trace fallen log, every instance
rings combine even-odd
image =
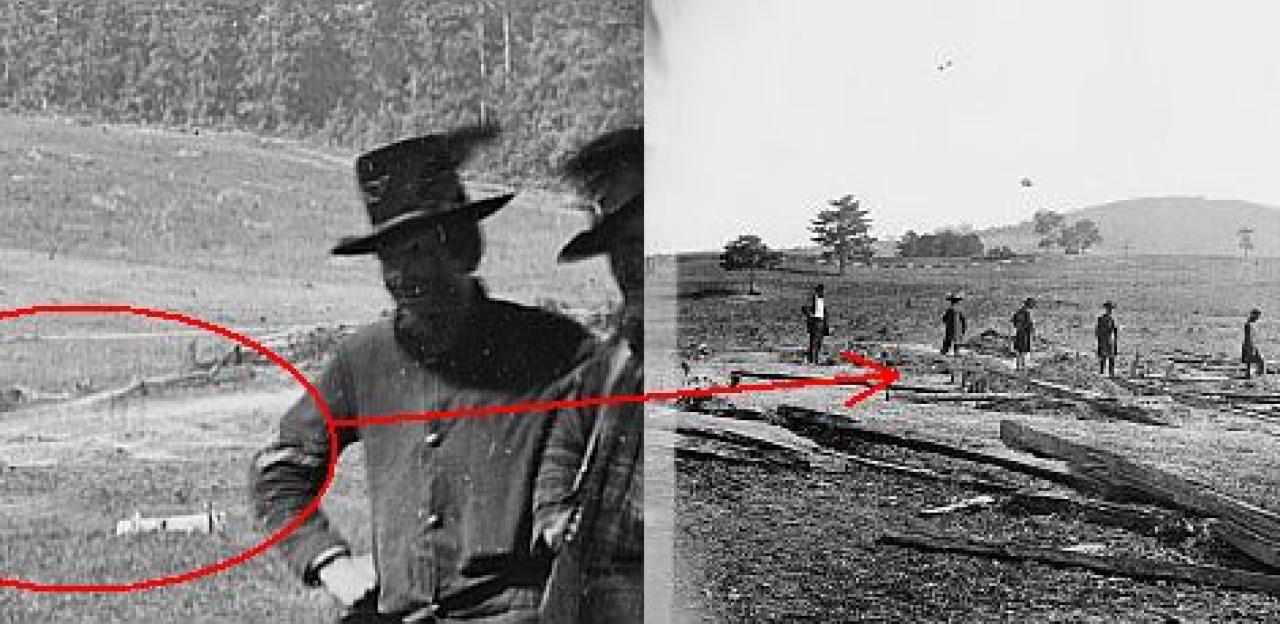
[[[1157,503],[1203,516],[1217,517],[1255,534],[1265,540],[1250,544],[1245,553],[1262,562],[1280,561],[1280,528],[1280,514],[1225,495],[1206,486],[1133,461],[1113,452],[1091,447],[1035,430],[1021,423],[1002,421],[1000,427],[1001,438],[1009,447],[1067,461],[1099,481],[1124,489],[1132,490]],[[1260,549],[1265,549],[1264,553],[1256,553]]]
[[[752,420],[741,421],[680,410],[677,414],[677,433],[714,438],[755,448],[786,452],[804,461],[811,468],[836,471],[845,470],[848,463],[924,479],[949,482],[985,491],[1011,492],[1017,489],[1014,485],[975,477],[947,474],[920,467],[910,466],[833,450],[783,428]],[[688,454],[707,449],[697,449],[688,444]]]
[[[786,373],[759,372],[740,370],[730,371],[730,386],[737,386],[741,379],[794,380],[817,379],[825,379],[825,377],[819,377]],[[956,388],[894,382],[890,387],[894,392],[901,391],[927,393],[954,393]],[[868,387],[880,383],[865,380],[851,379],[837,385],[848,385]]]
[[[736,464],[784,466],[798,468],[808,468],[806,463],[792,456],[774,453],[762,453],[730,444],[718,443],[714,440],[710,440],[681,436],[676,439],[674,451],[678,457],[682,457],[723,461]]]
[[[1070,513],[1077,514],[1092,523],[1123,528],[1148,536],[1180,539],[1193,533],[1189,523],[1178,513],[1162,509],[1083,498],[1064,491],[1022,491],[1013,494],[1004,504],[1005,509],[1035,515],[1051,513]]]
[[[1252,559],[1274,568],[1280,569],[1280,543],[1274,539],[1263,535],[1230,521],[1222,521],[1212,525],[1212,531],[1217,537]]]
[[[975,392],[971,393],[959,392],[949,393],[909,393],[898,396],[905,400],[920,403],[945,402],[964,402],[971,401],[978,402],[1023,401],[1041,398],[1038,394],[1030,393]]]
[[[1081,568],[1104,574],[1147,580],[1167,580],[1262,592],[1280,596],[1280,576],[1208,565],[1166,562],[1132,557],[1111,556],[1106,557],[1067,550],[970,539],[952,538],[920,534],[889,533],[878,539],[879,543],[933,552],[952,553],[1016,561],[1033,561],[1059,567]]]
[[[1011,371],[1000,371],[999,374],[1010,380],[1023,383],[1041,393],[1059,399],[1075,401],[1088,407],[1102,416],[1144,424],[1160,426],[1177,426],[1173,422],[1156,411],[1130,401],[1129,402],[1094,391],[1075,388],[1062,384],[1034,378]]]
[[[1272,394],[1261,394],[1219,391],[1204,391],[1196,394],[1206,397],[1210,397],[1233,403],[1268,404],[1280,404],[1280,395]]]
[[[904,432],[896,432],[853,421],[846,417],[795,406],[783,405],[776,410],[787,428],[800,433],[817,431],[821,440],[837,440],[844,438],[853,438],[947,456],[999,467],[1088,491],[1092,491],[1098,484],[1078,473],[1072,471],[1062,462],[1045,460],[1022,455],[964,448]]]

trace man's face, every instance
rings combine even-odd
[[[433,227],[389,242],[378,251],[385,285],[398,307],[411,312],[420,319],[444,316],[456,312],[469,296],[470,278],[448,251],[444,243],[445,230],[441,227]]]
[[[643,256],[644,242],[643,211],[641,210],[621,224],[616,234],[608,255],[611,269],[627,302],[641,301],[643,289]]]

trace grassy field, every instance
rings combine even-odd
[[[839,621],[996,621],[1123,622],[1273,621],[1280,616],[1280,598],[1180,584],[1149,582],[958,556],[927,554],[875,544],[883,532],[909,530],[1046,545],[1098,544],[1106,553],[1223,565],[1251,565],[1222,543],[1206,536],[1172,544],[1066,515],[1026,517],[995,510],[920,519],[918,511],[980,494],[967,488],[864,469],[828,474],[682,458],[677,463],[676,592],[684,607],[709,622],[826,620]],[[1249,266],[1227,258],[1048,258],[1026,265],[979,264],[945,267],[854,268],[844,278],[803,268],[761,274],[758,295],[747,294],[744,276],[723,272],[709,254],[679,260],[674,331],[680,352],[687,358],[702,344],[711,355],[690,359],[694,374],[724,381],[733,368],[824,375],[836,368],[799,365],[794,351],[806,342],[799,310],[813,284],[824,283],[833,320],[829,351],[864,342],[911,345],[940,344],[944,293],[963,289],[971,334],[990,329],[1009,335],[1009,318],[1025,296],[1038,298],[1037,325],[1045,335],[1035,374],[1086,386],[1105,386],[1091,357],[1073,357],[1070,353],[1093,350],[1093,322],[1106,298],[1119,302],[1123,367],[1136,349],[1148,357],[1180,349],[1231,356],[1239,351],[1240,326],[1249,307],[1263,308],[1263,336],[1270,336],[1265,310],[1279,310],[1280,294],[1264,286],[1280,273],[1280,262],[1268,259]],[[998,422],[1010,419],[1087,444],[1098,445],[1272,510],[1280,492],[1280,426],[1254,418],[1202,409],[1187,410],[1168,428],[1084,418],[1065,412],[992,412],[964,406],[912,404],[878,397],[849,409],[840,406],[850,391],[824,388],[734,396],[734,404],[767,411],[783,403],[828,411],[968,447],[999,449]],[[985,466],[867,444],[850,450],[872,457],[946,472],[1032,484],[1031,480]],[[924,370],[904,369],[909,381]],[[1273,381],[1256,386],[1275,390]]]
[[[351,155],[321,153],[297,145],[238,134],[189,134],[119,126],[85,125],[44,118],[0,116],[0,213],[10,225],[0,233],[0,307],[10,308],[45,302],[108,302],[168,309],[255,334],[299,324],[366,322],[390,306],[373,259],[330,256],[329,249],[341,235],[367,230],[368,223],[354,184]],[[555,252],[587,222],[585,214],[571,208],[576,199],[536,189],[514,189],[522,192],[504,210],[485,221],[486,253],[479,272],[493,295],[537,305],[600,313],[620,302],[602,260],[559,266]],[[0,366],[0,389],[13,382],[57,389],[89,376],[101,385],[120,382],[137,373],[150,373],[147,363],[185,349],[185,344],[148,344],[144,341],[116,341],[108,351],[94,344],[104,361],[84,363],[86,346],[52,343],[40,348],[0,349],[0,358],[23,358],[17,366]],[[85,335],[106,332],[186,331],[188,327],[135,317],[115,316],[46,316],[0,322],[0,341],[15,337]],[[77,364],[51,368],[40,363],[66,355]],[[215,337],[201,341],[200,349],[216,349],[227,341]],[[477,195],[499,190],[487,185]]]
[[[884,340],[940,344],[945,293],[959,290],[968,294],[963,306],[972,333],[993,329],[1009,335],[1013,330],[1009,320],[1025,297],[1037,298],[1036,323],[1041,334],[1056,346],[1085,351],[1093,351],[1093,324],[1107,298],[1117,302],[1116,318],[1121,327],[1121,355],[1127,357],[1137,348],[1148,354],[1177,348],[1217,352],[1238,357],[1242,326],[1249,310],[1256,306],[1264,311],[1262,331],[1266,331],[1269,310],[1280,317],[1280,291],[1270,287],[1280,276],[1280,259],[1266,258],[1245,264],[1235,257],[1051,257],[1029,264],[976,263],[968,266],[940,268],[851,268],[844,277],[814,270],[761,273],[758,296],[746,296],[745,276],[721,270],[712,255],[696,255],[680,262],[680,343],[683,348],[702,342],[716,349],[754,349],[803,344],[806,336],[798,312],[813,284],[825,283],[835,341]]]
[[[297,325],[367,323],[390,306],[371,258],[335,259],[327,251],[339,236],[369,227],[352,180],[351,155],[320,153],[292,144],[233,134],[185,134],[130,127],[83,125],[52,119],[0,116],[0,212],[10,225],[0,233],[0,308],[51,302],[126,303],[181,312],[257,336]],[[295,382],[266,366],[252,380],[156,395],[77,411],[52,406],[0,414],[0,577],[54,584],[127,582],[190,570],[239,553],[265,539],[248,522],[246,479],[249,455],[273,436],[278,417],[302,392]],[[111,595],[69,595],[0,590],[0,622],[318,622],[335,615],[333,602],[321,591],[307,590],[269,552],[225,573],[167,589]],[[17,383],[45,391],[65,391],[86,378],[99,390],[182,365],[191,340],[204,358],[232,345],[219,337],[144,335],[189,331],[188,327],[133,316],[45,316],[0,322],[0,390]],[[496,297],[595,314],[606,312],[620,300],[601,260],[561,266],[554,259],[559,247],[586,223],[585,215],[571,209],[574,198],[529,188],[502,212],[484,222],[488,251],[479,273]],[[114,537],[114,521],[132,516],[199,512],[208,501],[228,514],[227,530],[217,535]],[[358,447],[344,456],[325,507],[356,544],[368,544],[362,461]]]

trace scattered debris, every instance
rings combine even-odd
[[[1048,460],[1012,453],[1002,453],[976,449],[964,448],[912,434],[893,431],[853,421],[846,417],[796,406],[782,405],[777,410],[788,428],[801,433],[810,432],[815,437],[836,442],[841,438],[847,437],[923,451],[994,466],[1082,489],[1088,490],[1093,486],[1092,482],[1082,475],[1069,470],[1065,462]]]
[[[221,511],[216,512],[210,503],[203,513],[163,517],[144,518],[139,511],[132,518],[117,521],[115,531],[116,536],[153,532],[213,533],[222,531],[226,524],[226,513]]]
[[[1219,518],[1225,524],[1234,524],[1240,531],[1224,530],[1218,534],[1242,552],[1257,560],[1274,566],[1280,562],[1280,514],[1250,504],[1225,495],[1208,487],[1130,460],[1114,452],[1069,441],[1053,435],[1037,431],[1021,423],[1001,421],[1000,437],[1009,447],[1067,461],[1075,468],[1119,491],[1126,491],[1155,503],[1201,515]]]
[[[967,499],[943,506],[921,510],[918,515],[925,516],[931,516],[947,514],[967,510],[989,507],[996,503],[996,499],[988,495],[981,495],[979,496]]]
[[[1102,557],[1092,554],[1064,549],[1017,545],[1010,543],[919,534],[887,533],[879,539],[879,543],[935,552],[954,553],[1018,561],[1032,561],[1060,567],[1084,568],[1101,574],[1139,579],[1169,580],[1257,591],[1280,596],[1280,576],[1223,567],[1184,563],[1174,563],[1131,557]]]

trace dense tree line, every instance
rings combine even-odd
[[[1043,237],[1038,244],[1041,248],[1060,247],[1068,254],[1079,254],[1102,242],[1103,238],[1096,223],[1088,219],[1081,219],[1069,224],[1064,215],[1048,210],[1040,210],[1033,217],[1033,232]]]
[[[342,147],[363,148],[400,137],[481,120],[501,122],[506,129],[503,146],[476,167],[508,175],[544,179],[567,150],[604,129],[642,122],[643,9],[636,0],[368,0],[361,2],[322,0],[125,0],[0,0],[0,106],[11,110],[83,115],[99,120],[247,130],[258,133],[311,139]]]
[[[898,254],[903,257],[979,257],[984,255],[984,246],[979,236],[973,233],[959,233],[945,230],[932,234],[921,234],[908,230],[897,243]]]

